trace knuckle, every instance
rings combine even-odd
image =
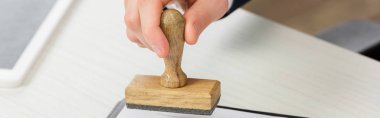
[[[129,40],[136,43],[140,41],[139,40],[135,35],[128,33],[127,32],[127,36]]]
[[[135,16],[131,15],[127,16],[125,16],[125,22],[128,28],[135,29],[138,27],[139,27],[138,20],[139,19]]]
[[[146,46],[140,43],[137,43],[138,46],[142,48],[146,48]]]
[[[140,43],[140,41],[138,39],[134,38],[130,38],[130,41],[134,43]]]
[[[135,37],[131,36],[128,35],[128,39],[133,42],[137,42],[138,41]]]

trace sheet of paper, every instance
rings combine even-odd
[[[182,114],[174,113],[161,112],[153,111],[140,110],[132,109],[127,109],[124,105],[124,107],[116,118],[281,118],[279,117],[271,116],[253,113],[240,111],[227,109],[221,108],[216,108],[214,112],[211,116],[199,115]]]

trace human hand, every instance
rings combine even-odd
[[[171,0],[125,0],[125,20],[128,38],[133,42],[143,48],[147,48],[156,53],[160,57],[162,58],[167,56],[169,52],[169,45],[167,40],[165,36],[160,28],[160,18],[163,8]],[[185,39],[186,43],[192,45],[196,43],[199,36],[204,29],[211,23],[219,19],[227,12],[228,8],[228,0],[186,0],[189,7],[184,16],[186,22],[185,27]]]

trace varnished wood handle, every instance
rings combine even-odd
[[[161,77],[161,86],[163,86],[169,88],[176,88],[180,87],[185,86],[187,77],[185,73],[182,71],[181,67],[181,63],[184,44],[184,39],[185,21],[181,13],[176,10],[172,9],[168,9],[163,12],[161,16],[160,26],[166,37],[169,43],[169,54],[165,59],[164,57],[165,66],[165,70]]]

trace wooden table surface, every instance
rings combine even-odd
[[[202,35],[197,45],[185,47],[183,59],[183,68],[189,77],[215,79],[222,81],[222,97],[219,105],[243,108],[259,111],[309,117],[346,117],[380,117],[380,74],[380,63],[357,54],[324,42],[318,39],[265,19],[243,10],[238,10],[230,16],[211,25]],[[112,1],[105,1],[77,0],[55,32],[47,46],[27,78],[26,82],[20,87],[12,89],[0,89],[0,118],[66,118],[70,117],[81,118],[105,118],[116,103],[123,98],[125,88],[135,74],[151,74],[158,75],[162,73],[164,68],[163,61],[146,49],[142,49],[128,41],[125,34],[123,19],[124,11],[122,0]]]

